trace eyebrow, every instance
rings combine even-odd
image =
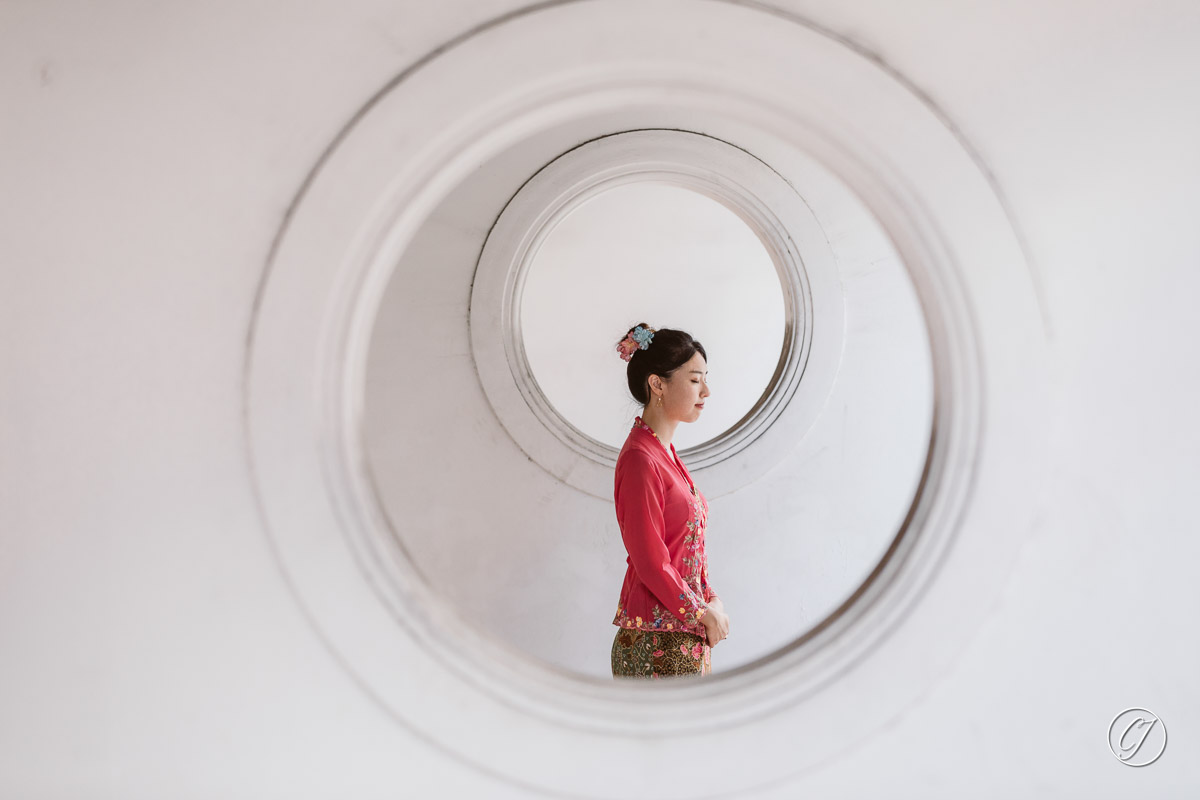
[[[697,370],[691,370],[690,373],[697,374],[707,374],[707,371],[701,372],[703,371]]]

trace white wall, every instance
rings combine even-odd
[[[356,2],[304,7],[274,2],[245,6],[17,3],[0,6],[3,115],[0,120],[0,193],[4,366],[0,547],[0,794],[13,797],[526,796],[530,793],[476,772],[379,708],[308,623],[279,568],[253,499],[241,413],[245,343],[260,274],[283,216],[311,166],[344,123],[389,78],[441,42],[520,3],[405,4]],[[965,796],[1190,796],[1200,784],[1190,732],[1200,706],[1194,685],[1200,654],[1191,626],[1200,596],[1189,570],[1200,554],[1190,524],[1198,435],[1192,416],[1197,334],[1191,306],[1200,284],[1196,197],[1200,7],[1184,3],[1038,2],[971,4],[778,2],[868,49],[926,93],[973,145],[1007,200],[1043,293],[1059,393],[1049,467],[1053,505],[1030,533],[1002,600],[933,689],[895,721],[823,767],[757,794],[763,797]],[[1143,769],[1124,768],[1106,751],[1105,730],[1116,712],[1137,704],[1160,714],[1172,737],[1160,762]],[[739,753],[702,754],[715,766]]]
[[[706,348],[712,400],[696,422],[678,426],[673,441],[678,451],[714,438],[732,427],[753,408],[770,384],[784,344],[785,306],[779,276],[768,252],[752,230],[729,209],[697,192],[677,186],[640,182],[604,192],[570,213],[541,244],[524,285],[521,318],[522,336],[535,380],[557,410],[585,433],[619,449],[629,432],[631,418],[642,410],[628,390],[624,367],[611,345],[644,316],[651,327],[689,330]],[[713,373],[713,358],[721,364]]]

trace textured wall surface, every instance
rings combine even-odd
[[[350,116],[404,67],[471,27],[523,4],[481,0],[439,5],[355,0],[333,4],[246,4],[11,2],[0,5],[0,334],[4,389],[0,397],[0,795],[7,797],[527,797],[534,791],[477,771],[382,710],[314,631],[282,573],[255,505],[242,415],[245,354],[258,283],[282,219],[310,169]],[[892,722],[824,764],[755,794],[760,797],[1195,796],[1200,644],[1191,632],[1200,595],[1191,567],[1200,557],[1191,517],[1200,437],[1194,418],[1198,334],[1192,305],[1200,287],[1200,209],[1198,5],[1179,2],[808,2],[772,2],[861,47],[907,78],[954,124],[990,172],[1024,241],[1049,328],[1056,394],[1047,468],[1052,504],[1030,532],[1001,600],[932,689]],[[1161,760],[1141,770],[1121,766],[1108,751],[1105,732],[1114,715],[1133,705],[1159,713],[1172,738]],[[745,755],[713,745],[685,775],[689,793],[705,795],[707,774]],[[447,706],[447,717],[470,718],[471,707]]]

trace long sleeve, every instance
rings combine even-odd
[[[638,577],[663,606],[689,624],[696,624],[708,610],[704,602],[685,582],[672,564],[665,538],[664,508],[665,488],[662,477],[649,457],[642,453],[631,452],[618,463],[615,484],[616,514],[624,543]]]

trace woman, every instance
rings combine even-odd
[[[635,421],[616,463],[614,490],[617,517],[628,556],[627,569],[613,623],[619,627],[612,646],[611,661],[614,677],[656,678],[679,675],[707,675],[711,673],[710,647],[727,637],[729,621],[720,599],[708,583],[705,537],[708,504],[677,455],[671,440],[679,422],[696,422],[708,395],[706,355],[702,345],[682,330],[653,329],[642,323],[630,329],[616,348],[627,363],[627,382],[632,395],[644,408]]]

